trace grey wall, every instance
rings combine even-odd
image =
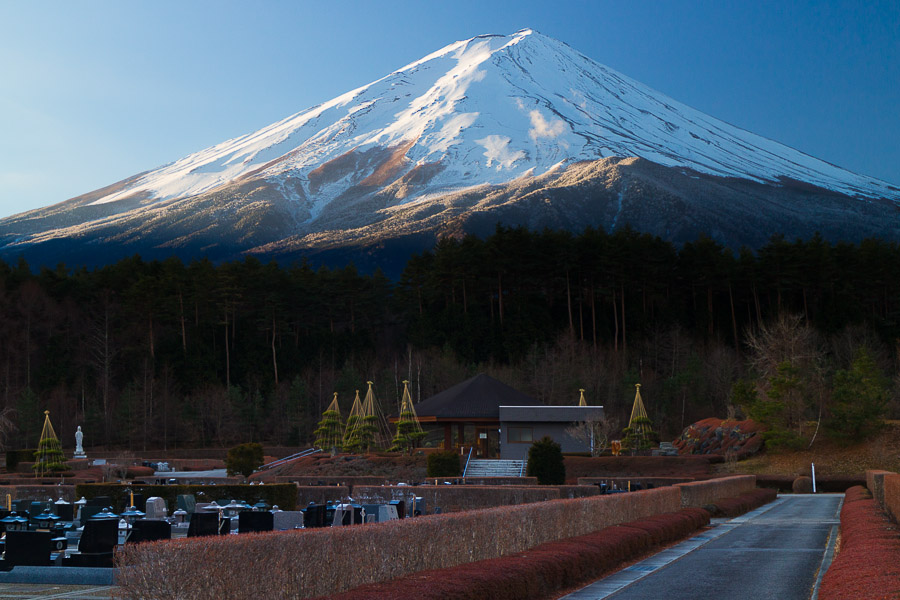
[[[590,452],[589,443],[576,440],[564,432],[573,423],[561,422],[551,423],[501,422],[501,431],[500,458],[511,460],[527,460],[530,443],[508,443],[508,427],[531,427],[533,432],[533,441],[537,441],[546,435],[550,437],[556,442],[560,444],[563,452]]]

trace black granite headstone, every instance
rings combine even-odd
[[[160,520],[138,520],[133,523],[131,534],[127,541],[133,543],[170,539],[171,537],[171,526],[168,522]]]
[[[273,514],[267,511],[263,512],[243,511],[239,515],[239,525],[238,529],[239,533],[272,531],[274,528],[274,519]]]
[[[190,537],[217,535],[218,531],[218,512],[202,513],[196,513],[191,514],[187,536]]]
[[[10,565],[35,566],[50,566],[51,533],[47,531],[10,531],[6,533],[5,559]]]

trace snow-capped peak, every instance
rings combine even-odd
[[[523,176],[538,176],[562,164],[616,156],[637,156],[665,166],[685,167],[707,174],[777,183],[787,177],[852,196],[900,199],[900,193],[883,182],[855,174],[703,114],[586,57],[562,43],[526,28],[511,35],[483,35],[455,42],[376,81],[254,132],[193,154],[141,176],[121,190],[94,201],[101,205],[138,194],[156,200],[192,197],[235,182],[256,179],[277,183],[290,179],[301,190],[312,220],[333,200],[360,186],[374,193],[417,168],[424,170],[418,186],[396,199],[405,202],[420,195],[484,184],[504,183]]]

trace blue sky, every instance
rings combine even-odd
[[[451,42],[483,33],[510,33],[527,26],[565,42],[582,53],[701,111],[848,169],[900,185],[900,3],[895,0],[858,2],[677,1],[417,1],[243,2],[173,1],[137,2],[0,0],[0,217],[59,202],[253,130],[376,79]]]

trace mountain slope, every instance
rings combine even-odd
[[[306,248],[378,243],[396,236],[421,235],[423,244],[441,234],[479,230],[500,220],[509,224],[619,227],[625,224],[680,242],[705,232],[730,245],[758,245],[776,231],[799,236],[817,230],[840,239],[876,234],[897,238],[896,209],[900,188],[849,172],[696,111],[587,58],[562,43],[527,29],[508,36],[480,36],[450,45],[383,78],[258,131],[193,154],[165,166],[61,204],[0,220],[0,240],[6,253],[81,244],[119,246],[133,251],[207,253],[223,258],[244,251],[291,254]]]

